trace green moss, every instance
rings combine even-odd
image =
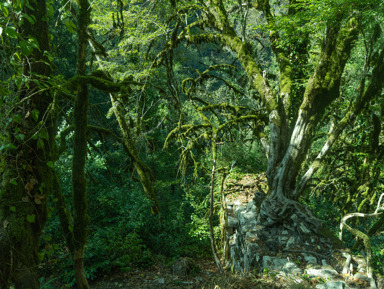
[[[341,249],[345,247],[344,243],[336,237],[336,235],[324,224],[322,224],[318,230],[317,234],[318,233],[321,236],[330,240],[334,248],[339,249]]]

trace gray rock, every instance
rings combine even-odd
[[[289,262],[287,259],[283,258],[273,257],[267,256],[263,256],[263,268],[267,268],[271,270],[275,270],[279,271],[283,269],[285,265]]]
[[[319,284],[314,288],[319,289],[346,289],[347,287],[345,282],[341,281],[338,281],[334,282],[328,282],[323,284]]]
[[[337,277],[338,276],[338,272],[335,270],[330,268],[325,269],[323,268],[319,269],[309,268],[311,269],[306,269],[305,272],[307,274],[311,277],[331,278]]]
[[[302,223],[301,222],[300,227],[301,231],[305,234],[311,234],[311,231]]]
[[[286,244],[286,248],[289,249],[294,248],[296,243],[296,241],[295,237],[290,237],[287,242]]]
[[[251,211],[255,211],[256,209],[256,208],[253,201],[249,201],[251,202],[248,202],[246,209],[247,212]]]
[[[165,278],[157,278],[159,279],[155,279],[154,282],[158,284],[165,284]]]
[[[377,281],[377,287],[380,288],[384,288],[384,278],[378,278]]]
[[[317,262],[317,258],[312,255],[304,253],[302,253],[302,254],[304,258],[307,262],[308,263],[316,264]]]
[[[259,252],[260,246],[256,243],[249,243],[247,246],[247,252],[251,254],[257,254]]]
[[[231,228],[237,228],[239,225],[239,220],[237,218],[230,216],[228,216],[228,227]]]
[[[256,212],[252,211],[243,211],[238,214],[238,218],[241,225],[243,225],[248,222],[256,222]]]
[[[366,281],[371,281],[369,280],[371,279],[366,276],[360,273],[356,273],[354,276],[355,279],[365,280]]]
[[[298,216],[295,214],[293,214],[290,218],[295,222],[293,223],[298,223]]]
[[[265,198],[266,197],[264,193],[259,191],[258,191],[254,193],[254,200],[255,204],[260,205]]]
[[[287,236],[280,236],[278,237],[279,243],[284,244],[286,244],[289,239],[289,237]]]
[[[246,232],[250,230],[254,230],[256,226],[256,212],[254,211],[245,212],[247,211],[240,211],[242,212],[238,212],[238,216],[239,224],[240,228],[238,229],[242,231],[242,232]]]
[[[184,276],[188,275],[191,271],[192,269],[196,268],[196,265],[192,259],[187,257],[181,257],[173,264],[172,268],[173,274],[177,275]]]
[[[282,271],[288,275],[291,275],[298,276],[303,274],[303,270],[300,268],[299,268],[297,264],[291,261],[290,261],[286,263],[282,269]]]

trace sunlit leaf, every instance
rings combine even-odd
[[[75,33],[75,29],[73,29],[77,27],[72,23],[74,22],[67,20],[63,23],[66,25],[66,26],[69,32],[74,34]]]
[[[4,29],[4,34],[11,38],[12,38],[16,39],[18,36],[18,35],[14,27],[8,27]]]
[[[23,40],[19,42],[19,44],[21,51],[24,54],[22,55],[29,56],[33,51],[33,47],[27,42]]]

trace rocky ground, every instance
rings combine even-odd
[[[335,283],[331,286],[324,287],[324,281],[320,278],[310,278],[309,276],[303,275],[299,278],[288,277],[282,274],[272,270],[262,274],[250,273],[245,276],[241,276],[236,274],[232,274],[228,271],[223,275],[219,275],[212,259],[207,260],[201,259],[199,260],[193,260],[193,270],[186,269],[185,274],[181,276],[182,270],[176,273],[174,266],[167,265],[163,262],[159,261],[151,267],[145,269],[141,268],[135,268],[128,272],[115,271],[108,274],[95,280],[90,283],[91,288],[96,289],[260,289],[264,288],[271,289],[289,289],[287,288],[299,289],[322,288],[331,289],[346,288],[340,283]],[[59,283],[51,283],[49,287],[43,288],[69,288],[64,285]],[[380,283],[378,288],[384,288],[384,283]],[[363,288],[367,289],[371,287],[361,287],[362,283],[356,288]]]
[[[228,272],[223,275],[218,274],[215,266],[213,260],[193,260],[195,268],[191,271],[184,275],[179,274],[172,267],[159,263],[147,269],[134,269],[129,272],[115,272],[91,283],[91,288],[98,289],[117,289],[121,288],[126,289],[174,289],[178,288],[193,289],[243,289],[258,289],[265,288],[272,289],[295,288],[313,288],[319,281],[301,280],[301,285],[294,281],[271,274],[260,275],[250,274],[243,276],[232,274]]]

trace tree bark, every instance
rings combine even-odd
[[[211,177],[210,196],[210,203],[209,220],[210,240],[211,248],[215,263],[220,273],[223,274],[224,272],[220,259],[217,253],[213,228],[214,203],[214,193],[215,181],[216,167],[217,151],[216,136],[216,132],[214,132],[214,135],[212,141],[212,151],[213,161]]]
[[[147,197],[151,202],[151,210],[153,215],[160,215],[160,206],[155,190],[154,185],[154,181],[153,176],[151,170],[141,159],[137,150],[135,142],[132,136],[130,127],[129,127],[125,118],[124,108],[120,101],[118,101],[114,93],[110,92],[109,94],[113,109],[114,114],[117,120],[122,133],[123,137],[124,148],[130,159],[131,160],[136,171],[139,176],[139,180],[143,187],[144,192]],[[92,50],[96,53],[96,50],[90,38],[89,43]],[[101,60],[100,56],[96,54],[96,59]]]
[[[72,185],[74,213],[73,226],[74,245],[73,258],[76,282],[79,289],[86,289],[90,288],[84,271],[83,261],[84,257],[84,249],[88,236],[88,227],[89,219],[87,213],[87,186],[85,174],[85,167],[87,151],[88,101],[88,84],[85,82],[79,82],[78,87],[78,94],[74,106],[74,140],[73,142],[74,148],[72,170]],[[90,7],[87,0],[79,0],[79,9],[77,18],[78,26],[78,44],[77,67],[77,75],[86,75],[86,50],[88,41],[87,30],[90,19]]]
[[[49,41],[46,8],[46,2],[42,0],[31,1],[29,8],[23,7],[23,13],[34,18],[35,22],[31,23],[24,19],[19,31],[23,39],[35,38],[40,48],[34,50],[28,55],[23,55],[22,72],[14,76],[18,78],[27,77],[26,82],[13,96],[6,99],[4,106],[12,115],[5,114],[1,115],[10,122],[2,125],[2,135],[7,137],[3,144],[7,147],[2,153],[4,170],[1,174],[0,203],[0,288],[7,288],[10,282],[15,282],[15,287],[20,289],[29,288],[36,289],[40,288],[37,269],[40,261],[39,252],[39,243],[41,234],[47,219],[48,208],[47,204],[49,195],[53,192],[53,178],[54,174],[53,163],[56,147],[54,139],[56,132],[56,117],[54,107],[50,107],[53,100],[51,93],[41,90],[37,83],[46,82],[51,73],[49,62],[44,53],[49,51]]]
[[[313,135],[326,110],[334,100],[338,98],[341,79],[345,66],[358,35],[358,18],[354,16],[348,17],[344,10],[339,10],[333,19],[327,23],[327,29],[323,40],[318,63],[313,74],[309,79],[303,96],[301,105],[298,110],[292,107],[292,84],[295,80],[292,70],[292,64],[287,56],[296,48],[289,47],[285,51],[279,44],[279,31],[270,31],[270,39],[272,50],[275,54],[280,69],[279,88],[276,93],[269,83],[266,74],[255,60],[254,56],[249,44],[241,38],[231,24],[223,0],[213,0],[207,5],[204,16],[200,20],[199,27],[209,28],[206,33],[191,33],[190,26],[183,30],[176,41],[183,39],[193,43],[210,42],[219,43],[227,47],[237,54],[239,60],[248,76],[251,86],[258,92],[258,96],[269,115],[269,138],[267,175],[269,188],[268,195],[261,205],[259,220],[263,225],[272,225],[292,214],[296,213],[309,223],[316,234],[322,225],[320,221],[313,217],[309,209],[297,202],[308,179],[300,183],[296,182],[312,141]],[[261,0],[253,5],[263,13],[268,23],[273,27],[274,17],[268,0]],[[292,14],[297,13],[297,9],[289,8],[288,13]]]
[[[135,169],[139,176],[139,180],[143,187],[145,193],[148,198],[151,202],[151,210],[153,215],[160,215],[160,207],[159,203],[153,184],[153,178],[150,169],[142,162],[140,158],[133,139],[128,125],[125,119],[121,103],[117,100],[113,94],[110,94],[111,102],[114,109],[113,111],[118,122],[123,135],[124,147],[132,162]]]

